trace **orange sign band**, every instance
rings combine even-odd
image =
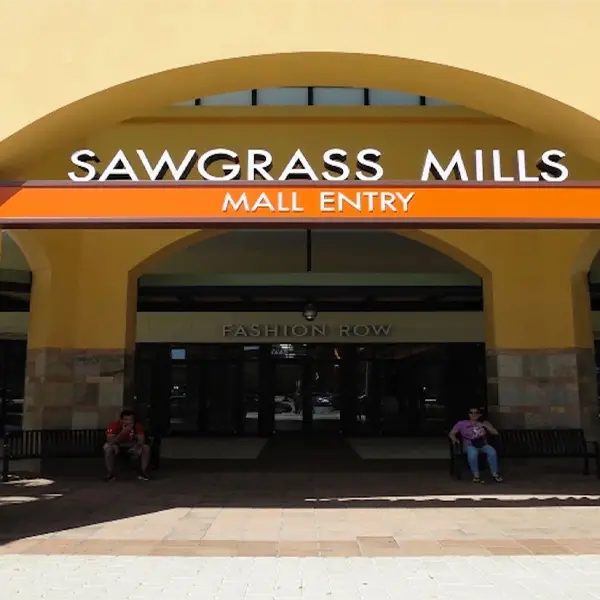
[[[562,184],[473,184],[458,182],[413,183],[399,182],[354,182],[327,184],[323,182],[235,182],[228,184],[205,182],[136,182],[78,183],[62,182],[11,184],[0,186],[0,227],[77,226],[85,227],[106,226],[223,226],[271,224],[281,226],[365,224],[372,226],[404,227],[509,226],[583,226],[600,224],[600,185],[594,183]]]

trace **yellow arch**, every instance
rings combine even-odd
[[[508,3],[497,0],[475,4],[466,0],[343,1],[267,0],[153,0],[152,5],[134,0],[121,0],[117,9],[110,3],[82,3],[75,0],[30,0],[26,12],[20,3],[0,0],[0,21],[12,24],[0,39],[0,51],[20,62],[6,61],[0,66],[3,93],[0,97],[0,169],[5,178],[19,171],[27,161],[61,143],[69,144],[109,124],[186,98],[242,89],[283,85],[321,85],[366,86],[400,90],[444,98],[545,133],[600,162],[600,90],[594,77],[582,75],[596,72],[597,34],[594,25],[600,16],[600,5],[582,0],[558,0],[544,5],[542,28],[538,3]],[[563,44],[557,57],[555,39],[576,39],[578,44]]]
[[[45,242],[45,238],[39,232],[31,230],[13,230],[11,231],[3,231],[2,235],[9,235],[20,249],[28,264],[29,270],[34,271],[42,271],[50,268],[50,260]]]
[[[137,262],[132,265],[131,272],[133,276],[138,277],[142,275],[155,265],[159,263],[167,257],[176,253],[201,241],[207,240],[211,238],[226,232],[225,230],[209,230],[183,231],[170,231],[165,233],[160,241],[153,237],[152,242],[157,241],[156,245],[145,250],[145,255],[137,258]]]
[[[575,256],[573,263],[573,273],[589,271],[596,256],[600,250],[600,230],[594,230],[592,231],[584,232],[581,243]]]
[[[475,248],[471,248],[469,244],[470,239],[457,235],[452,235],[453,232],[440,230],[406,230],[402,231],[394,231],[398,234],[423,244],[432,248],[451,258],[473,273],[477,275],[483,280],[490,274],[489,268],[477,253]]]

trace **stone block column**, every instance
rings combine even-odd
[[[28,350],[25,393],[24,429],[90,429],[101,428],[115,419],[124,404],[128,390],[127,373],[127,355],[125,349],[87,348],[32,348]]]
[[[97,248],[88,248],[83,241],[81,231],[53,231],[45,233],[52,243],[48,243],[48,263],[45,268],[34,270],[29,324],[23,429],[57,429],[102,428],[117,416],[132,392],[132,360],[135,339],[136,281],[118,258],[99,252]]]
[[[552,239],[552,251],[542,243],[535,245],[529,239],[520,253],[513,248],[512,258],[500,255],[495,261],[489,277],[484,279],[488,391],[488,404],[491,418],[501,426],[511,428],[583,428],[591,439],[598,439],[598,410],[594,345],[589,294],[586,271],[573,272],[573,264],[569,256],[561,257],[557,244],[559,240]],[[519,235],[512,242],[519,245]],[[523,232],[534,237],[535,232]]]

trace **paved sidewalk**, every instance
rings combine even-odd
[[[12,599],[43,600],[103,600],[110,597],[125,600],[183,599],[228,600],[405,600],[471,600],[476,597],[491,600],[592,600],[600,598],[600,556],[560,556],[399,558],[236,558],[53,556],[26,556],[6,555],[0,561],[0,576],[3,597]]]
[[[157,598],[223,600],[434,600],[502,600],[600,600],[600,482],[593,477],[555,473],[531,475],[514,471],[507,484],[478,486],[449,480],[445,472],[413,473],[164,473],[163,478],[152,482],[120,481],[109,483],[79,478],[17,480],[0,487],[0,588],[2,597],[29,600],[153,600]]]
[[[111,483],[79,479],[58,481],[30,480],[0,486],[0,554],[125,555],[259,557],[333,557],[545,555],[600,555],[600,483],[595,478],[563,475],[540,476],[533,482],[528,477],[499,485],[475,486],[469,482],[452,482],[436,473],[406,474],[325,474],[321,475],[230,473],[181,475],[150,482],[122,481]]]

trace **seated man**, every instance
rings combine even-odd
[[[150,448],[145,442],[145,435],[143,426],[135,420],[134,412],[128,410],[121,411],[120,420],[113,423],[107,428],[106,437],[106,442],[104,445],[104,455],[107,472],[106,480],[109,481],[115,478],[114,472],[115,458],[120,453],[124,453],[138,460],[140,465],[140,470],[139,479],[148,480],[149,478],[147,471],[150,459]]]
[[[496,450],[487,442],[487,434],[498,435],[498,431],[487,421],[480,421],[482,415],[478,408],[473,408],[469,410],[469,418],[465,420],[461,420],[457,422],[449,433],[449,437],[453,443],[458,444],[457,434],[461,435],[464,451],[467,456],[468,463],[473,476],[473,483],[482,483],[479,471],[479,457],[480,453],[485,453],[493,479],[497,482],[504,481],[498,472],[498,462]]]

